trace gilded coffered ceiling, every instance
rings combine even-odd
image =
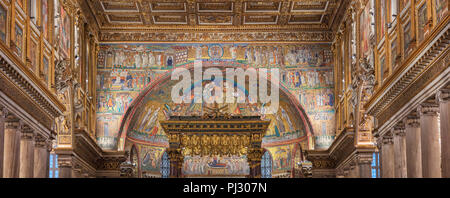
[[[258,32],[279,31],[332,31],[338,22],[348,2],[344,0],[273,0],[269,1],[253,0],[225,0],[223,1],[211,0],[110,0],[86,0],[102,33],[123,32],[142,32],[171,31],[178,32],[182,31],[189,32],[225,32],[230,31],[235,32],[246,31]]]

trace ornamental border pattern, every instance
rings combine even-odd
[[[296,31],[288,32],[169,32],[164,32],[124,32],[120,31],[100,32],[100,42],[163,42],[161,43],[170,42],[330,42],[334,39],[333,32],[294,32]]]

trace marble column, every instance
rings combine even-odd
[[[440,106],[440,124],[441,140],[442,162],[442,177],[446,178],[450,178],[450,89],[444,89],[439,92],[437,96]]]
[[[34,161],[33,174],[35,178],[46,178],[47,176],[48,158],[49,158],[47,150],[47,144],[46,140],[43,136],[38,134],[35,138],[34,157]]]
[[[73,177],[72,170],[73,166],[72,165],[72,160],[70,156],[66,156],[58,155],[58,162],[59,174],[59,178],[71,178]]]
[[[3,178],[3,165],[4,151],[3,153],[4,147],[4,135],[5,121],[4,123],[5,117],[5,112],[6,112],[4,107],[0,105],[0,178]]]
[[[395,172],[394,155],[394,150],[392,133],[390,132],[389,132],[383,136],[382,139],[382,154],[381,161],[382,165],[381,169],[381,174],[382,178],[391,178],[395,177],[394,170]]]
[[[34,165],[34,132],[29,126],[25,125],[22,128],[21,138],[20,145],[20,162],[19,177],[22,178],[31,178],[35,175],[33,175]]]
[[[4,136],[4,147],[3,168],[3,177],[6,178],[11,178],[15,177],[15,165],[16,165],[15,161],[16,157],[15,156],[19,154],[17,148],[16,143],[16,139],[18,131],[19,125],[19,119],[18,119],[14,116],[10,114],[6,117],[5,123]]]
[[[405,127],[403,122],[399,122],[394,128],[394,153],[395,177],[398,178],[406,178],[407,176],[406,157],[407,159],[406,150],[406,140],[405,135],[406,137],[405,131]]]
[[[408,178],[422,178],[422,161],[421,140],[420,121],[416,114],[412,114],[406,118],[406,138],[407,170],[407,174]]]
[[[336,178],[345,178],[345,175],[343,169],[339,169],[338,171],[337,169]]]
[[[358,174],[358,178],[372,178],[372,158],[372,153],[358,153],[358,168],[359,172]]]
[[[357,173],[356,175],[357,169],[357,167],[355,163],[351,163],[350,165],[349,178],[357,178]]]
[[[439,106],[434,103],[427,102],[420,105],[418,111],[420,114],[421,139],[422,159],[422,173],[424,178],[437,178],[441,177],[441,148],[439,139],[440,137],[439,130],[439,123],[438,118]]]
[[[344,178],[350,178],[350,167],[346,167],[345,169],[344,167],[343,174]]]
[[[50,153],[52,152],[53,148],[53,141],[48,139],[46,142],[46,163],[45,167],[46,167],[45,173],[46,173],[45,177],[48,178],[49,178],[50,164],[49,165],[50,161]]]

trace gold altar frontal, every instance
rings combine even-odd
[[[169,138],[169,144],[168,153],[170,161],[170,177],[184,177],[182,174],[182,166],[185,156],[208,156],[217,155],[221,156],[234,155],[246,155],[250,169],[250,173],[248,177],[253,178],[257,178],[261,177],[261,158],[264,152],[261,146],[262,139],[265,135],[267,129],[271,121],[261,120],[261,116],[232,116],[227,114],[221,115],[217,114],[206,114],[202,116],[170,116],[169,120],[159,122]]]

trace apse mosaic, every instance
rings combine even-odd
[[[266,148],[270,153],[272,157],[272,163],[274,172],[291,170],[293,166],[294,150],[294,144],[290,144],[290,145],[279,146],[275,147],[268,147]]]
[[[249,167],[246,156],[210,156],[206,157],[194,156],[185,156],[182,170],[184,175],[189,175],[193,176],[198,175],[225,175],[244,176],[249,174]]]
[[[140,167],[142,172],[159,172],[159,171],[161,164],[161,159],[163,154],[165,150],[165,148],[161,147],[152,147],[148,146],[138,145],[139,155],[140,160],[141,164],[140,163],[141,167]]]
[[[334,138],[334,95],[332,55],[330,45],[326,44],[283,45],[271,44],[228,44],[212,43],[210,44],[101,44],[99,54],[97,72],[97,127],[99,144],[109,148],[114,148],[118,141],[117,137],[123,116],[133,101],[151,83],[167,74],[170,70],[179,67],[192,67],[195,61],[200,61],[206,66],[251,68],[280,68],[280,81],[287,93],[293,94],[293,100],[298,100],[303,107],[312,126],[315,134],[315,148],[327,148]],[[168,145],[167,139],[158,122],[167,119],[169,115],[185,115],[197,113],[201,113],[203,107],[201,103],[182,104],[176,105],[171,102],[171,87],[177,83],[169,78],[164,83],[160,84],[148,94],[135,114],[136,119],[131,121],[128,129],[127,138],[134,140],[147,142],[151,145],[158,147],[164,147]],[[267,115],[263,118],[272,120],[262,144],[268,144],[288,142],[293,140],[304,141],[307,134],[298,112],[286,94],[280,94],[280,109],[275,115]],[[265,109],[265,104],[228,104],[228,111],[233,114],[250,115],[260,114]],[[244,94],[246,89],[238,89],[238,93]],[[285,167],[282,162],[279,167]]]

